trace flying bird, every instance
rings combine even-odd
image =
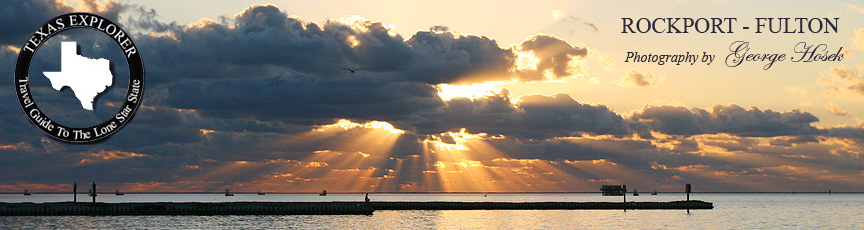
[[[355,71],[361,70],[366,68],[357,68],[353,69],[347,68],[340,68],[348,71],[352,72],[350,73],[355,73]]]

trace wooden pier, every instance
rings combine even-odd
[[[691,201],[656,202],[476,202],[249,202],[203,203],[192,202],[178,203],[163,202],[145,203],[77,203],[71,202],[49,203],[0,203],[0,216],[102,216],[125,215],[370,215],[376,210],[559,210],[634,209],[713,209],[713,203],[693,200]]]

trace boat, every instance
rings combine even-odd
[[[225,190],[225,196],[234,196],[234,194],[230,192],[230,191],[227,187]]]
[[[32,195],[28,190],[24,190],[24,196],[31,196]]]
[[[326,196],[327,195],[327,191],[325,190],[323,190],[322,193],[319,194],[319,196]]]
[[[266,195],[266,193],[263,193],[265,192],[259,190],[257,194],[260,195]]]
[[[115,195],[118,196],[122,196],[125,194],[118,191],[120,190],[115,190]]]
[[[657,195],[658,194],[656,190],[652,192],[651,195]]]
[[[639,194],[637,190],[635,188],[633,191],[633,196],[639,196]]]

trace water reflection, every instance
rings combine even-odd
[[[348,216],[123,216],[102,216],[92,217],[82,216],[26,217],[0,217],[0,228],[37,229],[41,228],[56,229],[274,229],[444,229],[563,229],[622,228],[657,229],[679,228],[714,229],[746,228],[769,229],[786,228],[821,229],[825,228],[864,229],[864,207],[864,194],[835,194],[829,196],[821,194],[693,194],[691,198],[714,202],[715,210],[692,210],[689,215],[683,210],[582,210],[451,210],[431,211],[425,210],[377,211],[371,216],[356,215]],[[612,199],[594,194],[490,194],[484,200],[500,201],[560,201],[564,199],[579,201],[597,201]],[[393,200],[482,201],[484,194],[369,194],[373,200]],[[652,199],[667,201],[681,198],[682,194],[662,194],[657,196],[640,196],[641,201]],[[345,199],[362,200],[364,194],[335,194],[329,199],[340,200]],[[306,199],[304,194],[278,194],[283,199]],[[0,198],[1,202],[11,202],[4,197],[10,194],[2,194]],[[211,194],[192,194],[205,197],[217,195]],[[249,197],[260,197],[252,193]],[[190,196],[199,200],[199,196]],[[309,194],[312,198],[318,195]]]

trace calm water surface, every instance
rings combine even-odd
[[[689,214],[684,210],[557,210],[453,210],[431,211],[377,211],[371,216],[200,216],[94,216],[18,217],[0,217],[0,229],[241,229],[481,229],[581,229],[604,228],[669,229],[864,229],[864,194],[788,194],[691,194],[691,198],[715,203],[714,210],[691,210]],[[253,194],[237,194],[233,197],[226,197],[220,194],[127,194],[121,197],[110,194],[100,194],[97,200],[101,202],[214,202],[247,201],[362,201],[365,194],[331,194],[323,197],[316,194],[268,194],[264,196]],[[620,201],[622,197],[604,197],[597,194],[489,194],[485,197],[481,194],[369,194],[373,201],[494,201],[519,202],[550,201]],[[36,194],[26,197],[20,194],[0,194],[0,202],[58,202],[71,200],[71,194]],[[628,196],[628,201],[661,201],[684,200],[684,194],[662,194],[655,196],[644,194],[638,197]],[[79,195],[78,201],[89,201],[90,197]]]

